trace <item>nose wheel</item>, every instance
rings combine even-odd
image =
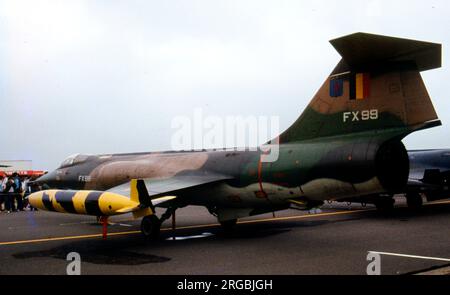
[[[157,239],[159,235],[161,226],[161,223],[159,219],[156,215],[154,215],[144,216],[141,222],[141,233],[142,233],[144,237],[151,239]]]

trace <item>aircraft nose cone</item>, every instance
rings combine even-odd
[[[54,171],[52,171],[40,177],[35,180],[36,183],[42,184],[46,183],[46,184],[50,185],[51,183],[56,181],[56,172]]]

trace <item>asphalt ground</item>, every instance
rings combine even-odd
[[[341,203],[326,204],[319,212],[306,212],[289,210],[268,214],[242,219],[231,234],[225,234],[218,225],[216,219],[201,207],[186,207],[176,211],[177,230],[172,231],[170,221],[163,223],[160,241],[146,241],[139,233],[139,220],[132,220],[130,215],[117,216],[111,219],[107,241],[101,238],[102,225],[97,224],[94,217],[40,211],[34,212],[0,213],[0,275],[11,274],[66,274],[68,252],[78,252],[81,257],[81,274],[175,274],[179,275],[232,274],[236,275],[289,274],[365,274],[369,263],[366,256],[372,250],[381,256],[381,274],[414,274],[419,273],[450,274],[450,200],[428,204],[419,212],[411,212],[404,204],[403,200],[399,198],[397,207],[388,215],[379,213],[371,206],[363,207],[357,204],[349,206]]]

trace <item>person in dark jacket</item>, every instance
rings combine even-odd
[[[22,192],[23,194],[22,187],[22,181],[18,174],[19,173],[13,173],[14,187],[14,199],[16,200],[17,204],[17,211],[23,211],[23,199]]]
[[[3,191],[5,203],[5,211],[6,209],[7,213],[12,213],[10,212],[15,211],[14,192],[15,185],[14,183],[14,179],[11,177],[10,177],[7,182]]]
[[[4,176],[2,175],[0,175],[0,211],[4,211],[5,209],[3,208],[4,200],[5,199],[3,193],[3,184]]]
[[[31,185],[30,183],[28,186],[28,195],[41,190],[41,186],[34,182],[32,182],[36,179],[32,179]],[[38,209],[33,207],[30,203],[29,205],[30,209],[30,211],[37,211]]]

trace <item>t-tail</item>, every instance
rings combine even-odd
[[[409,159],[401,140],[411,132],[440,125],[438,118],[420,74],[423,71],[441,67],[441,45],[433,43],[362,33],[356,33],[330,41],[342,58],[299,118],[284,132],[278,138],[280,144],[294,144],[301,143],[304,155],[309,155],[307,161],[311,162],[311,168],[305,168],[305,174],[309,178],[302,181],[308,184],[302,187],[305,195],[309,197],[323,198],[327,195],[338,197],[386,191],[399,191],[406,185],[409,171]],[[332,185],[330,179],[352,185],[347,188],[340,185]],[[316,188],[321,187],[323,191]]]
[[[334,136],[340,136],[369,131],[374,132],[397,129],[404,136],[411,132],[422,129],[441,125],[420,74],[421,71],[439,68],[441,64],[441,45],[439,44],[361,33],[356,33],[329,41],[341,55],[342,59],[321,87],[304,112],[293,125],[280,136],[280,143]]]

